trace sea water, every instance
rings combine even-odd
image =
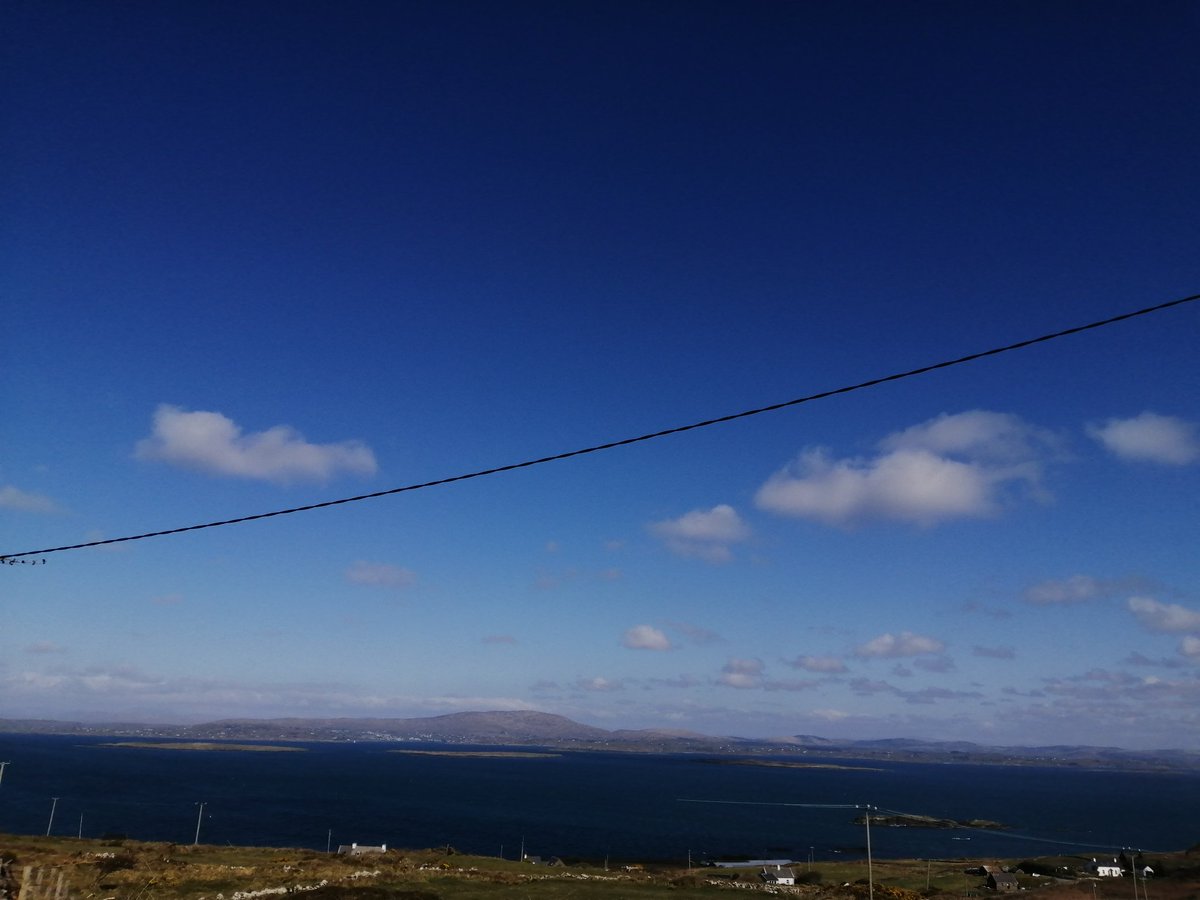
[[[596,860],[695,860],[720,857],[826,859],[862,856],[868,838],[856,806],[960,820],[985,818],[1008,826],[1002,831],[874,826],[870,834],[872,852],[882,858],[1022,857],[1054,853],[1115,854],[1123,848],[1179,850],[1200,842],[1200,772],[1129,772],[1058,767],[860,762],[803,757],[804,768],[728,764],[729,760],[680,754],[548,751],[546,757],[452,755],[471,748],[402,743],[290,743],[302,752],[194,751],[106,746],[117,738],[0,735],[0,759],[10,763],[0,784],[0,832],[94,837],[118,835],[190,844],[198,834],[202,843],[297,847],[323,850],[352,842],[399,847],[453,846],[460,851],[516,858],[519,853]],[[446,750],[450,755],[419,755],[395,750]]]

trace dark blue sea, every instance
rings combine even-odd
[[[391,751],[439,747],[406,743],[301,744],[305,753],[209,752],[105,747],[115,739],[0,734],[0,761],[10,761],[0,784],[0,833],[105,836],[192,843],[199,818],[201,843],[324,849],[352,842],[416,848],[451,845],[460,851],[516,858],[522,845],[529,854],[596,860],[676,860],[728,857],[820,859],[861,856],[865,851],[865,828],[852,822],[862,811],[819,806],[867,804],[889,810],[955,819],[987,819],[1007,824],[1005,832],[872,827],[872,852],[879,857],[939,858],[1116,852],[1123,848],[1179,850],[1200,842],[1200,773],[1143,773],[1037,767],[830,761],[865,768],[779,768],[705,763],[692,756],[569,751],[549,758],[491,758],[410,755]]]

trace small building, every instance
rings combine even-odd
[[[997,871],[993,871],[988,873],[986,884],[989,889],[998,892],[1015,892],[1018,888],[1018,881],[1015,874]]]
[[[1084,869],[1086,873],[1099,877],[1120,877],[1124,874],[1122,867],[1117,859],[1098,861],[1095,857],[1091,861],[1085,864]]]
[[[779,885],[795,885],[796,881],[794,870],[788,867],[777,865],[773,868],[763,868],[760,873],[760,877],[768,884]]]
[[[387,849],[386,844],[377,846],[367,845],[360,845],[355,842],[350,845],[339,845],[337,852],[339,855],[360,856],[386,853]]]

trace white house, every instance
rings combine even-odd
[[[1102,863],[1094,858],[1085,865],[1085,871],[1098,877],[1122,877],[1123,871],[1119,863],[1115,858],[1110,862],[1107,861]]]
[[[782,885],[793,885],[796,883],[793,869],[776,865],[773,869],[769,868],[763,868],[760,875],[764,881],[769,884]]]

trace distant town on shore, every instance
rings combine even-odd
[[[1066,745],[1027,747],[992,746],[962,741],[944,742],[907,738],[868,740],[838,740],[809,735],[757,738],[718,736],[666,729],[610,730],[582,724],[560,715],[530,711],[460,712],[432,717],[396,718],[313,718],[227,719],[192,725],[121,723],[90,723],[36,719],[0,719],[0,733],[52,734],[188,741],[253,741],[298,742],[351,741],[408,742],[661,753],[697,753],[734,756],[809,755],[820,758],[941,763],[1027,765],[1175,771],[1200,769],[1200,752],[1181,749],[1144,750]]]

